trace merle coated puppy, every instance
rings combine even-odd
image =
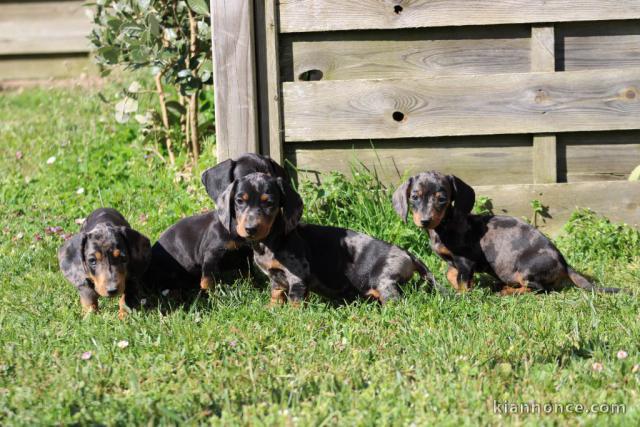
[[[302,303],[310,290],[334,300],[351,300],[359,296],[375,298],[383,304],[400,296],[399,285],[409,280],[417,272],[432,285],[436,285],[434,278],[423,263],[401,248],[348,229],[299,223],[302,206],[291,196],[292,192],[287,181],[260,173],[253,173],[231,183],[220,197],[217,204],[220,221],[227,230],[234,231],[252,244],[255,264],[271,279],[271,303],[276,304],[288,301],[295,305]]]
[[[243,233],[224,227],[214,210],[206,213],[185,218],[173,225],[162,234],[152,249],[152,264],[145,278],[146,287],[152,291],[201,289],[210,291],[223,273],[246,269],[251,263],[252,249],[246,244]],[[210,197],[215,200],[230,183],[239,178],[257,171],[262,172],[289,182],[289,176],[284,168],[268,157],[249,153],[241,156],[235,160],[227,160],[205,171],[202,176],[202,181]],[[295,191],[289,186],[292,192],[289,196],[302,209],[302,201]]]
[[[119,306],[119,318],[123,318],[129,309],[137,305],[138,283],[148,267],[151,257],[150,243],[148,238],[132,229],[127,221],[117,210],[109,208],[101,208],[96,210],[85,219],[78,234],[73,235],[58,251],[59,266],[66,279],[76,287],[80,295],[80,302],[85,312],[98,311],[98,297],[120,297]]]
[[[477,272],[487,273],[498,279],[502,286],[501,293],[505,295],[526,293],[532,291],[547,291],[559,289],[567,284],[569,280],[582,289],[614,293],[620,290],[615,288],[597,288],[569,266],[562,255],[549,239],[537,229],[517,218],[507,216],[475,215],[470,214],[475,202],[475,191],[458,177],[431,171],[411,177],[393,193],[393,207],[405,223],[410,209],[415,225],[428,231],[432,250],[448,263],[447,279],[459,293],[473,288],[473,275]]]

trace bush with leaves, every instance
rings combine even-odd
[[[173,141],[178,134],[196,163],[200,150],[200,131],[203,126],[198,119],[203,86],[212,84],[211,35],[208,0],[189,0],[183,1],[161,0],[98,0],[90,5],[96,8],[93,19],[95,25],[90,37],[96,51],[96,60],[105,73],[117,66],[132,70],[148,69],[154,77],[155,88],[145,91],[138,82],[133,82],[124,92],[124,97],[116,105],[116,121],[127,122],[132,117],[142,125],[148,134],[160,135],[164,139],[167,153],[171,165],[175,161]],[[157,97],[159,110],[140,113],[138,99],[147,94]],[[180,132],[176,132],[179,123]]]

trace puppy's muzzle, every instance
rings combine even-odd
[[[244,228],[248,238],[255,237],[259,230],[259,228],[257,224],[253,224],[251,225],[246,225]]]

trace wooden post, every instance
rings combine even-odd
[[[253,19],[253,0],[211,0],[215,101],[217,157],[218,162],[235,157],[246,152],[258,152],[257,98]]]
[[[271,158],[282,164],[284,159],[283,154],[283,134],[281,118],[281,96],[279,60],[278,37],[279,28],[278,17],[278,6],[276,0],[265,0],[265,28],[267,75],[267,92],[268,102],[267,102],[269,126],[268,125],[269,154]]]
[[[533,182],[536,184],[557,182],[557,143],[555,135],[540,135],[533,136]],[[555,72],[555,30],[553,25],[539,25],[535,24],[532,26],[531,41],[531,71],[538,71]]]

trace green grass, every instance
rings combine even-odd
[[[66,233],[78,231],[75,221],[101,205],[117,207],[129,218],[133,226],[154,239],[177,219],[212,206],[199,182],[199,170],[184,174],[169,169],[140,142],[134,127],[115,125],[111,107],[100,100],[96,90],[33,90],[0,94],[0,328],[0,425],[68,424],[179,424],[312,425],[505,424],[639,425],[640,373],[631,371],[640,361],[640,304],[635,297],[594,295],[574,290],[549,295],[500,298],[480,289],[463,296],[447,297],[424,294],[416,285],[408,287],[405,300],[382,308],[365,302],[335,308],[316,298],[304,309],[266,309],[268,294],[263,277],[224,286],[214,298],[162,314],[155,310],[137,312],[124,321],[117,321],[117,302],[101,300],[103,311],[83,319],[75,290],[59,273],[55,254],[63,238],[44,229],[60,225]],[[389,193],[360,171],[349,181],[334,175],[321,188],[305,182],[300,188],[308,207],[306,217],[309,221],[348,226],[404,246],[425,260],[444,283],[443,264],[429,252],[426,236],[398,219],[390,207]],[[640,246],[637,233],[583,212],[571,221],[570,233],[557,241],[574,266],[606,285],[640,289]],[[568,414],[504,415],[493,412],[493,401],[626,404],[625,415]],[[213,141],[208,140],[200,169],[213,163]],[[102,94],[111,100],[117,90],[107,85]],[[629,357],[620,361],[615,353],[624,349]],[[116,345],[121,339],[130,342],[124,350]],[[93,356],[87,361],[79,357],[88,350]],[[604,366],[600,373],[592,368],[596,361]]]

